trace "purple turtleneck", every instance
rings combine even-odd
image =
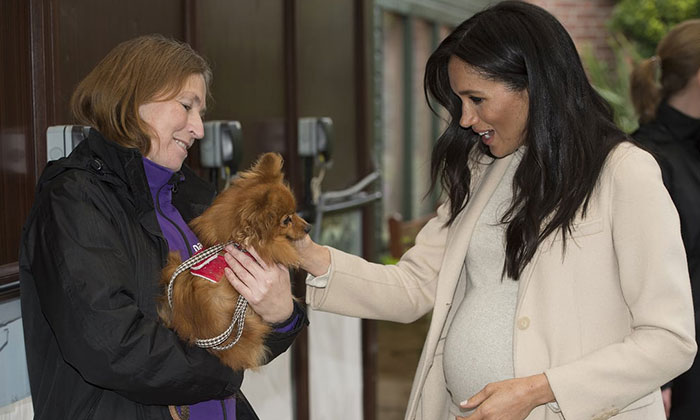
[[[187,259],[203,247],[198,239],[185,222],[179,212],[172,203],[172,189],[175,181],[180,181],[185,177],[159,165],[146,158],[143,158],[144,166],[154,204],[159,225],[168,245],[170,251],[179,251],[183,260]]]
[[[179,251],[183,260],[187,259],[196,252],[201,249],[202,245],[183,219],[179,212],[172,203],[172,184],[183,179],[184,177],[167,168],[159,165],[144,157],[143,162],[146,175],[156,211],[157,219],[170,251]],[[236,404],[234,396],[224,400],[214,400],[201,402],[187,407],[177,406],[178,413],[183,414],[183,410],[189,409],[189,420],[203,420],[230,419],[235,420]]]

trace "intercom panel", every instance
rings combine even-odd
[[[56,160],[68,156],[75,147],[82,141],[88,137],[90,126],[68,125],[48,126],[47,133],[47,161]]]
[[[200,146],[201,166],[208,168],[216,168],[227,167],[232,168],[232,172],[236,171],[242,157],[242,130],[240,122],[231,120],[232,121],[208,121],[204,123],[204,137],[200,142]]]

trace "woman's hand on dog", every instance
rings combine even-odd
[[[300,240],[294,242],[294,245],[298,252],[301,260],[300,268],[317,277],[327,273],[331,263],[330,252],[327,248],[314,242],[308,234]]]
[[[293,311],[293,302],[289,270],[280,264],[266,264],[254,249],[247,249],[248,253],[240,251],[233,246],[227,246],[224,256],[229,267],[225,269],[225,275],[233,287],[246,299],[253,310],[265,321],[271,324],[282,322],[289,318]]]

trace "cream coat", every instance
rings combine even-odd
[[[610,153],[585,217],[576,219],[572,237],[563,248],[560,234],[546,239],[520,278],[513,339],[514,369],[516,378],[545,372],[561,411],[550,405],[538,406],[527,420],[630,419],[640,420],[665,419],[658,387],[689,368],[696,351],[693,311],[687,268],[677,213],[663,185],[658,165],[649,154],[626,142]],[[465,257],[475,222],[508,166],[510,156],[487,163],[474,179],[472,199],[449,228],[443,228],[448,210],[444,205],[418,235],[415,246],[394,267],[371,263],[334,249],[327,287],[307,286],[307,302],[315,309],[358,317],[406,322],[414,321],[432,309],[432,320],[416,373],[405,419],[410,420],[447,420],[449,397],[445,386],[441,354],[452,313],[458,306]]]

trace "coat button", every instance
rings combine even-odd
[[[518,319],[517,324],[518,329],[523,330],[525,330],[529,327],[530,323],[530,319],[527,317],[525,316]]]

